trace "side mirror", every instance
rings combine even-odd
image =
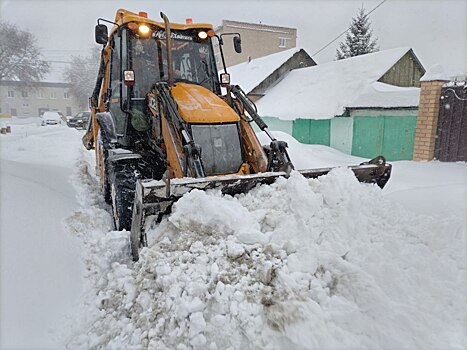
[[[96,43],[104,45],[106,45],[108,41],[108,30],[106,25],[102,24],[98,24],[95,28],[95,39]]]
[[[239,36],[235,36],[233,39],[235,52],[237,53],[241,53],[242,52],[241,43],[241,37]]]

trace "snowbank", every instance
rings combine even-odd
[[[142,250],[140,262],[134,263],[129,259],[128,232],[113,232],[110,208],[103,200],[95,170],[93,154],[80,146],[80,131],[57,126],[38,127],[33,124],[14,127],[12,134],[1,138],[2,178],[1,207],[2,265],[2,308],[2,347],[62,348],[54,338],[66,336],[65,326],[73,324],[72,334],[62,346],[67,348],[144,349],[288,349],[341,348],[378,349],[409,348],[466,348],[465,320],[466,308],[465,209],[466,163],[394,162],[394,174],[384,191],[372,185],[358,183],[349,170],[339,167],[326,176],[308,180],[296,173],[269,186],[261,186],[244,195],[232,197],[215,192],[193,191],[178,201],[171,215],[148,231],[149,247]],[[288,141],[291,158],[298,169],[360,163],[360,158],[348,156],[324,146],[302,145],[288,135],[273,131],[275,137]],[[70,245],[72,236],[81,246],[84,280],[76,268],[76,246]],[[5,279],[5,271],[15,278],[24,270],[32,275],[18,286],[13,279]],[[70,309],[70,301],[82,303],[78,311]],[[61,206],[52,217],[47,211],[52,206]],[[52,321],[63,323],[49,334]],[[67,232],[62,232],[61,224],[63,216]],[[62,321],[63,312],[70,313],[66,322]],[[71,172],[73,188],[66,183]],[[81,287],[86,291],[84,296],[78,295]],[[66,274],[57,280],[55,273]],[[25,215],[17,215],[23,207]]]
[[[415,215],[383,197],[381,190],[375,186],[358,183],[348,169],[338,168],[328,175],[317,179],[307,180],[297,173],[270,186],[262,186],[235,198],[215,192],[192,191],[177,203],[172,214],[148,232],[149,248],[142,249],[140,261],[132,266],[128,259],[127,232],[113,232],[99,237],[96,230],[91,236],[82,236],[92,248],[87,258],[95,281],[94,300],[85,308],[88,326],[68,342],[71,348],[237,349],[392,348],[464,348],[466,344],[463,322],[465,311],[465,277],[460,273],[465,267],[465,227],[453,217],[435,217]],[[70,226],[84,220],[70,217]]]

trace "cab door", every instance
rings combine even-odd
[[[109,110],[113,117],[117,136],[124,136],[127,125],[127,116],[124,110],[124,102],[127,95],[127,87],[123,85],[123,71],[127,66],[127,47],[126,43],[127,33],[126,29],[122,29],[119,33],[113,36],[111,44],[111,64],[108,95],[109,94],[108,106]]]

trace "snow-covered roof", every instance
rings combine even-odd
[[[346,107],[404,107],[417,106],[416,96],[418,95],[418,89],[410,88],[395,88],[386,86],[387,84],[374,84],[379,79],[411,49],[407,47],[382,51],[327,63],[292,71],[279,83],[270,89],[266,95],[257,102],[259,113],[264,116],[274,116],[286,120],[291,120],[299,118],[310,119],[329,119],[342,114]]]
[[[467,72],[457,72],[449,71],[445,70],[443,66],[439,64],[435,64],[428,68],[425,74],[421,77],[420,81],[440,81],[463,80],[467,79]]]
[[[295,48],[251,60],[250,62],[246,62],[227,68],[227,71],[230,73],[232,84],[241,86],[246,93],[250,92],[279,67],[301,49],[299,48]]]
[[[414,87],[399,87],[388,84],[378,82],[374,82],[352,102],[345,106],[351,108],[375,108],[380,107],[380,108],[403,107],[419,107],[420,88]]]

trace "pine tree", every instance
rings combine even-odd
[[[377,42],[377,38],[373,39],[373,33],[370,27],[371,23],[363,7],[362,7],[359,12],[358,16],[353,18],[346,35],[345,42],[340,42],[340,49],[337,49],[336,59],[338,60],[365,54],[378,51]]]

